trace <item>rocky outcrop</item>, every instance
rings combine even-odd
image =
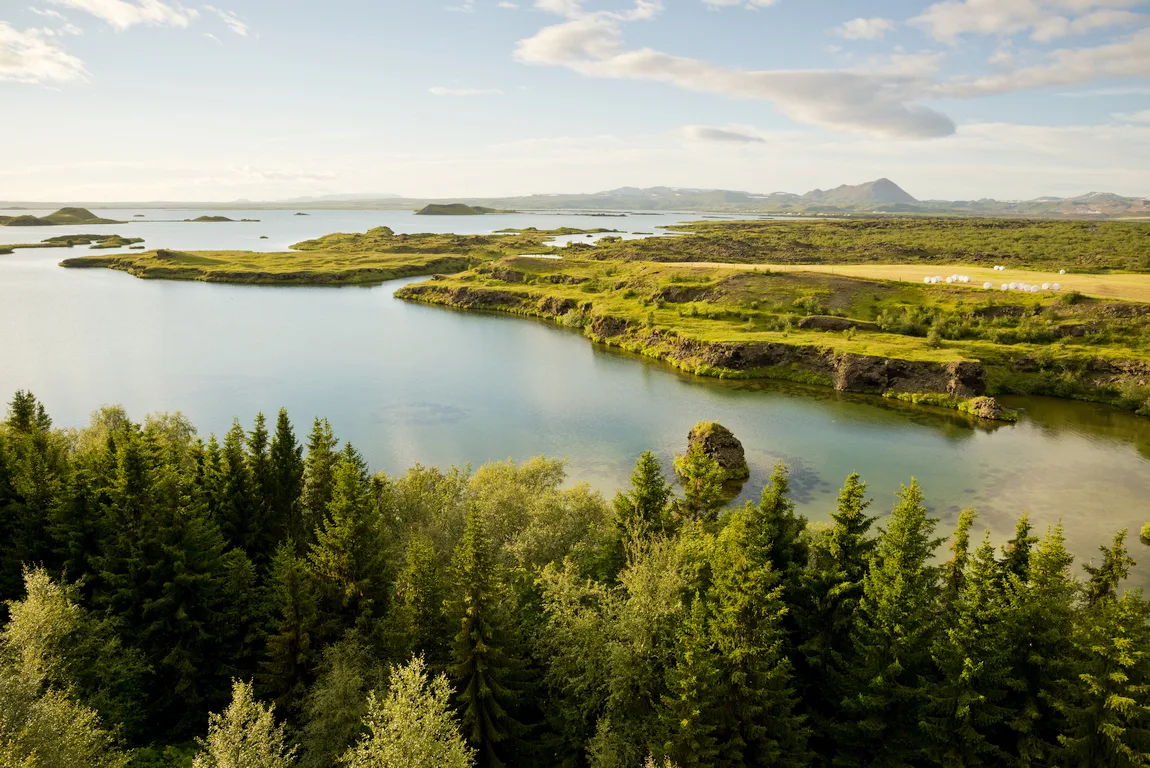
[[[798,329],[838,332],[849,330],[881,331],[880,327],[874,323],[830,316],[815,315],[803,318],[797,323]]]
[[[998,401],[991,397],[984,396],[975,398],[967,402],[963,409],[967,412],[980,418],[991,420],[1005,420],[1006,411]]]
[[[680,286],[672,285],[663,288],[652,295],[652,300],[673,303],[685,303],[704,300],[712,293],[712,289],[708,287],[688,286]]]
[[[552,296],[543,298],[538,305],[539,311],[545,315],[560,316],[577,308],[579,302],[569,299],[562,299]]]
[[[705,454],[713,458],[724,472],[727,480],[746,480],[750,475],[742,444],[728,429],[717,423],[704,421],[697,424],[688,434],[688,451],[698,445]]]
[[[963,361],[944,363],[933,363],[845,354],[835,355],[835,387],[838,391],[881,393],[886,391],[907,392],[938,392],[961,398],[968,398],[981,395],[986,392],[987,378],[985,369],[978,363]]]
[[[519,271],[502,268],[496,268],[491,270],[491,277],[500,281],[510,283],[523,283],[526,278],[525,273]]]

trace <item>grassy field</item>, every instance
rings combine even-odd
[[[985,368],[992,392],[1041,393],[1113,402],[1135,409],[1150,409],[1150,305],[1108,302],[1072,293],[1025,294],[975,291],[964,285],[935,285],[809,270],[765,271],[719,265],[506,258],[463,274],[407,287],[399,296],[472,309],[487,309],[543,317],[573,328],[582,328],[591,338],[668,360],[677,354],[670,341],[751,350],[767,345],[821,350],[830,355],[850,355],[927,364],[976,362]],[[689,357],[681,366],[702,374],[790,378],[828,383],[804,368],[732,370],[708,363],[706,353]]]
[[[928,265],[803,265],[781,264],[758,265],[680,262],[676,266],[705,266],[709,268],[782,272],[817,272],[880,280],[904,281],[919,284],[925,276],[947,276],[961,274],[973,278],[970,284],[954,284],[957,289],[984,292],[983,284],[988,281],[994,284],[993,290],[997,292],[1001,284],[1016,281],[1023,281],[1034,284],[1051,283],[1061,284],[1063,293],[1074,291],[1090,296],[1107,299],[1150,303],[1150,274],[1136,273],[1075,273],[1065,274],[1009,268],[1005,271],[996,271],[991,268],[956,264]]]
[[[1077,272],[1107,270],[1150,271],[1150,223],[1114,222],[916,218],[910,219],[721,222],[705,221],[672,226],[668,229],[684,233],[678,237],[608,242],[595,246],[576,246],[582,256],[606,260],[639,260],[669,262],[714,262],[756,264],[968,264],[990,267],[997,265],[1058,272],[1061,268]]]
[[[93,249],[104,249],[124,247],[143,242],[143,238],[127,238],[113,234],[77,234],[47,238],[40,243],[0,244],[0,254],[8,254],[17,249],[69,247],[88,245]]]

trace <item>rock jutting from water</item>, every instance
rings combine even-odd
[[[699,444],[705,454],[715,459],[725,474],[727,480],[741,481],[749,478],[749,469],[742,444],[730,430],[715,422],[703,421],[694,426],[688,436],[688,450]]]

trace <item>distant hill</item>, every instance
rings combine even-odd
[[[803,195],[801,199],[814,202],[856,205],[883,204],[913,204],[919,201],[889,179],[883,178],[875,181],[853,186],[843,185],[831,190],[814,190]]]
[[[474,206],[458,203],[450,204],[430,204],[417,211],[415,215],[460,216],[482,215],[502,212],[496,209],[480,206]]]
[[[114,224],[127,223],[98,217],[85,208],[67,207],[60,209],[53,213],[43,217],[39,217],[31,215],[7,216],[0,216],[0,226],[44,226],[67,225]]]

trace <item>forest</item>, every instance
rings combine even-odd
[[[16,392],[0,432],[0,767],[26,768],[193,766],[197,768],[556,766],[607,768],[800,766],[999,766],[1132,767],[1150,764],[1150,605],[1125,583],[1135,559],[1123,530],[1089,562],[1076,567],[1059,526],[1036,532],[1024,513],[1010,542],[995,547],[972,511],[964,511],[947,539],[911,477],[891,504],[871,499],[859,475],[847,477],[827,522],[811,523],[794,510],[785,466],[777,466],[758,503],[730,506],[718,463],[697,447],[676,458],[670,473],[650,451],[637,459],[629,486],[609,501],[586,485],[567,483],[563,462],[544,459],[445,469],[416,466],[399,476],[372,474],[361,455],[320,418],[301,441],[286,412],[203,439],[179,412],[132,420],[121,407],[102,407],[82,429],[60,429],[32,393]]]

